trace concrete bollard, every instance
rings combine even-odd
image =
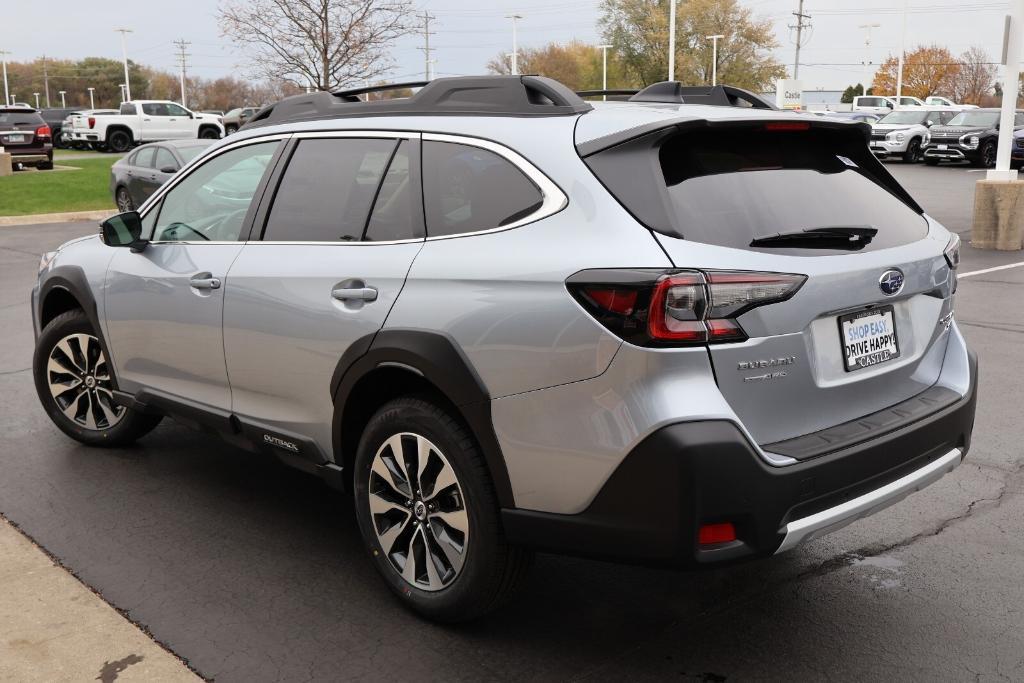
[[[974,218],[970,241],[972,247],[982,249],[1009,250],[1021,250],[1024,246],[1024,181],[1007,181],[979,180],[976,185],[974,208]]]
[[[2,148],[0,148],[0,177],[5,176],[13,175],[12,158],[11,154],[2,152]]]

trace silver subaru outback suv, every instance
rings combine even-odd
[[[191,162],[139,209],[105,221],[98,236],[74,240],[43,256],[32,298],[36,338],[34,372],[40,401],[58,428],[87,445],[124,446],[150,432],[165,415],[221,435],[234,445],[271,454],[350,493],[369,556],[400,601],[428,618],[451,621],[476,617],[504,602],[521,583],[535,550],[689,568],[777,554],[883,508],[954,470],[968,451],[975,413],[976,362],[952,318],[960,246],[956,237],[930,218],[869,152],[867,125],[783,113],[743,90],[656,84],[623,101],[591,104],[554,80],[517,76],[436,79],[405,99],[360,101],[361,91],[299,95],[265,108],[237,133]]]

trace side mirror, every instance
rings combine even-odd
[[[118,247],[129,247],[135,252],[140,252],[146,248],[148,241],[141,237],[143,228],[141,218],[135,210],[114,215],[100,224],[100,231],[101,239],[107,246]]]
[[[166,166],[159,169],[163,173],[172,174],[178,172],[179,168],[175,166]]]

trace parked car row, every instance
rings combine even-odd
[[[878,158],[899,158],[908,163],[923,162],[933,166],[945,161],[968,162],[975,166],[985,168],[995,166],[998,142],[1000,110],[995,108],[965,110],[935,109],[916,107],[894,111],[873,124],[870,145],[871,150]],[[1024,161],[1024,142],[1014,133],[1013,162],[1017,165]],[[1024,127],[1024,112],[1016,112],[1014,124],[1015,132]]]

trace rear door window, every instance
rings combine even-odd
[[[155,157],[153,163],[153,167],[164,172],[165,169],[173,169],[176,171],[178,168],[178,162],[168,148],[160,146],[156,148]]]
[[[425,140],[423,144],[423,188],[428,237],[455,235],[499,228],[524,218],[537,211],[543,205],[543,196],[539,188],[518,168],[508,160],[488,150],[463,144]]]
[[[263,235],[264,241],[309,241],[316,242],[361,241],[381,181],[399,141],[388,138],[318,138],[301,140],[292,155],[276,193]]]
[[[153,168],[153,160],[154,148],[145,148],[140,150],[135,154],[131,164],[138,167],[145,168]]]
[[[395,153],[384,176],[376,197],[363,240],[377,242],[423,238],[422,202],[419,190],[418,158],[412,155],[413,144],[408,141],[402,141]]]

